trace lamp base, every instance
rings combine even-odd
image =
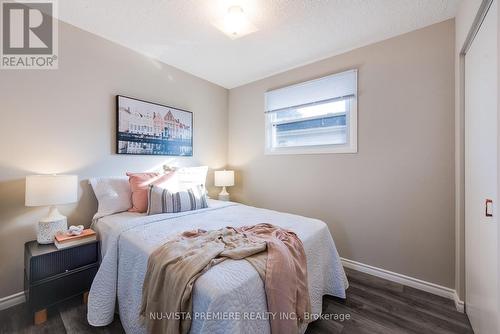
[[[230,196],[228,192],[227,193],[225,185],[220,193],[219,192],[218,198],[219,200],[224,201],[228,201],[230,200]]]
[[[37,240],[38,244],[50,244],[54,242],[54,238],[57,232],[65,232],[67,229],[67,218],[59,213],[56,207],[51,207],[49,210],[49,215],[41,220],[38,225]]]

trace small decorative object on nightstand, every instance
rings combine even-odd
[[[225,171],[215,171],[215,183],[214,181],[215,186],[221,186],[223,187],[222,191],[218,194],[218,199],[224,201],[229,201],[230,197],[229,193],[226,190],[226,186],[234,186],[234,171],[229,171],[223,170]]]
[[[38,243],[43,244],[48,244],[53,243],[54,237],[57,232],[67,230],[67,221],[66,217],[59,213],[55,205],[73,203],[77,201],[77,176],[73,175],[35,175],[26,177],[25,205],[30,207],[33,206],[50,206],[48,216],[40,220],[38,228],[37,239]]]
[[[94,241],[76,246],[59,250],[53,245],[41,245],[35,240],[25,243],[25,268],[24,289],[28,305],[31,311],[34,312],[34,320],[35,324],[42,324],[47,318],[47,308],[55,304],[83,293],[83,300],[86,304],[89,289],[98,269],[100,258],[98,241]]]

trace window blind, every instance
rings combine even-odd
[[[344,98],[351,96],[355,96],[357,92],[357,70],[355,69],[339,73],[317,79],[286,87],[266,92],[265,94],[266,106],[266,113],[274,112],[290,108],[293,108],[317,104]]]

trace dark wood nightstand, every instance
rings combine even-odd
[[[53,305],[83,293],[83,299],[85,303],[88,295],[88,291],[97,272],[100,260],[100,255],[99,242],[95,241],[60,250],[56,248],[53,244],[47,245],[38,244],[36,240],[25,243],[25,270],[24,287],[27,304],[34,313],[34,318],[35,324],[40,324],[46,321],[47,315],[47,308]]]

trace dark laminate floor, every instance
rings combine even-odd
[[[342,322],[320,320],[309,325],[307,332],[309,334],[323,333],[362,334],[393,334],[397,333],[450,334],[473,333],[466,315],[457,312],[453,301],[418,290],[369,275],[352,270],[346,269],[350,286],[347,292],[347,297],[345,301],[328,296],[324,297],[323,313],[350,314],[351,319]]]
[[[350,319],[342,321],[328,320],[319,320],[310,324],[306,333],[310,334],[325,333],[360,334],[392,334],[397,333],[450,334],[473,333],[466,316],[457,312],[452,301],[408,287],[358,272],[347,270],[350,286],[345,301],[328,296],[324,298],[324,314],[350,315]],[[32,325],[32,315],[28,313],[24,304],[0,312],[0,333],[114,333],[124,333],[118,317],[110,326],[102,328],[92,328],[86,322],[86,307],[79,298],[65,303],[49,311],[49,318],[45,324],[37,326]]]

